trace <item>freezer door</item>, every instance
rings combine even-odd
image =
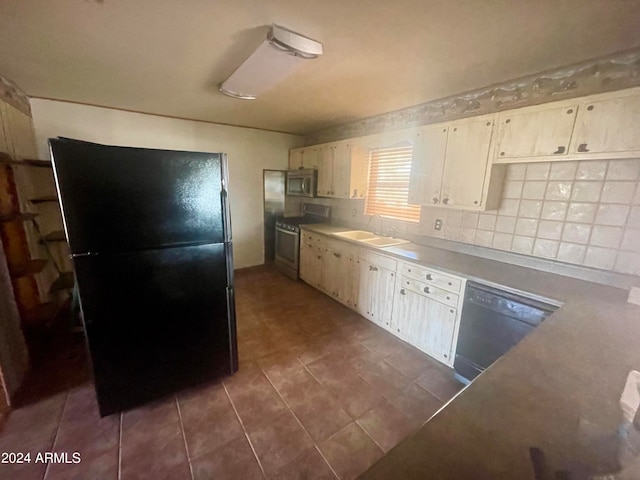
[[[224,154],[173,151],[107,146],[65,139],[50,139],[50,145],[58,190],[66,229],[72,254],[92,252],[123,252],[170,246],[191,245],[201,243],[220,243],[231,240],[226,189],[226,158]]]
[[[93,369],[96,392],[101,414],[105,415],[128,409],[187,387],[230,374],[237,370],[235,327],[233,292],[227,282],[226,256],[228,244],[208,245],[152,250],[143,252],[78,256],[74,259],[87,338]]]

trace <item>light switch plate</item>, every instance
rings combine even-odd
[[[436,219],[434,223],[434,229],[440,231],[442,227],[442,220],[440,219]]]
[[[351,213],[353,218],[354,217],[357,215],[357,210],[354,208]]]

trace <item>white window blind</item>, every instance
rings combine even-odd
[[[369,174],[367,192],[365,204],[365,215],[377,215],[412,222],[419,222],[421,207],[417,205],[408,205],[408,196],[413,146],[407,142],[384,148],[375,149],[371,151],[369,161]]]

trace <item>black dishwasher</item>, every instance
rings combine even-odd
[[[454,364],[455,377],[463,383],[468,383],[516,344],[536,327],[558,307],[553,305],[477,283],[467,282]]]

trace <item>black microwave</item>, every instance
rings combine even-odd
[[[287,171],[286,194],[291,196],[314,197],[316,196],[317,186],[317,170],[313,169],[301,169],[297,170],[291,170]]]

